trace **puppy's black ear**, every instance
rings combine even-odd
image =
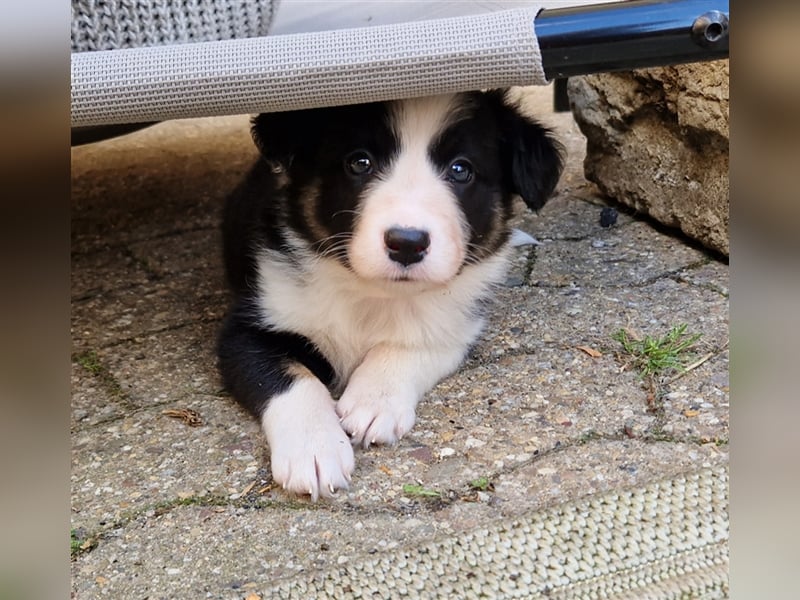
[[[521,112],[509,103],[503,91],[498,91],[495,96],[500,102],[500,120],[503,131],[505,159],[510,166],[511,183],[515,192],[520,195],[530,209],[538,210],[544,206],[556,187],[564,166],[564,148],[553,136],[552,132]]]
[[[288,169],[294,157],[302,146],[303,141],[306,137],[305,132],[314,126],[310,123],[315,120],[315,111],[292,111],[260,114],[253,118],[251,125],[251,134],[256,145],[263,157],[275,168]]]

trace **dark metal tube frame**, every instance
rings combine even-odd
[[[541,52],[545,75],[550,79],[595,73],[678,64],[727,58],[729,54],[729,0],[633,0],[629,1],[541,10],[534,21],[535,29]]]

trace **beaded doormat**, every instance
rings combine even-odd
[[[592,496],[500,523],[401,550],[370,556],[328,571],[312,573],[284,581],[268,591],[268,597],[291,598],[387,598],[410,597],[439,598],[544,598],[548,599],[607,598],[653,599],[728,598],[728,470],[726,466],[684,474],[637,488]]]

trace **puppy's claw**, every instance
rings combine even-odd
[[[331,494],[335,494],[335,489],[333,485],[332,484],[328,484],[330,485],[328,486],[331,493]]]

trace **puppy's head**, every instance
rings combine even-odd
[[[519,196],[534,210],[542,207],[554,189],[563,166],[560,147],[547,130],[509,106],[502,91],[486,93],[469,93],[390,102],[258,115],[253,123],[253,136],[264,157],[282,177],[286,199],[287,226],[312,246],[314,251],[336,259],[364,279],[447,283],[467,264],[478,261],[498,251],[508,240],[513,198]]]

